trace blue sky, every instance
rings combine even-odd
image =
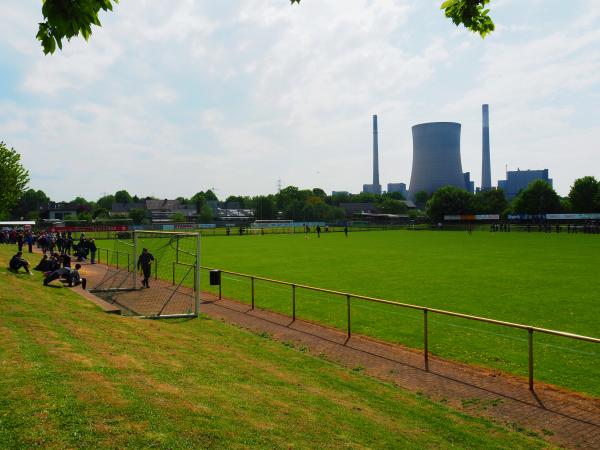
[[[371,179],[371,114],[379,114],[381,182],[409,182],[412,159],[411,125],[431,121],[462,122],[462,164],[479,184],[481,174],[481,103],[490,103],[493,181],[503,177],[506,165],[509,169],[549,169],[558,192],[564,196],[575,178],[586,175],[600,176],[600,2],[596,0],[492,0],[491,8],[498,30],[485,40],[454,26],[439,10],[440,0],[303,0],[300,6],[291,7],[288,0],[122,0],[114,12],[101,14],[102,25],[88,43],[76,38],[55,55],[44,56],[34,35],[42,14],[39,1],[3,0],[0,4],[0,139],[20,152],[31,174],[31,187],[44,189],[55,200],[69,200],[80,194],[91,200],[123,188],[133,193],[163,197],[189,196],[213,186],[220,198],[233,194],[266,194],[276,192],[278,179],[284,184],[356,192]]]

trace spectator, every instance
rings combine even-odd
[[[22,252],[18,251],[11,259],[9,263],[9,267],[11,271],[15,272],[15,273],[19,271],[20,268],[24,268],[27,273],[31,275],[33,275],[32,274],[29,269],[29,262],[22,258]]]

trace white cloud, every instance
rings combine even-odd
[[[190,195],[201,189],[217,186],[219,195],[274,192],[279,177],[287,184],[357,191],[370,178],[371,114],[379,113],[382,181],[409,182],[412,151],[410,126],[421,121],[452,120],[463,122],[463,167],[479,179],[480,157],[480,104],[491,103],[494,176],[501,177],[505,163],[514,168],[549,168],[563,194],[575,177],[599,170],[593,150],[600,137],[597,121],[600,92],[600,1],[579,0],[555,6],[557,18],[566,7],[572,13],[561,28],[546,25],[535,13],[522,20],[522,3],[511,0],[494,1],[499,20],[498,32],[485,40],[455,27],[439,12],[439,1],[403,0],[308,0],[292,7],[287,0],[246,0],[239,2],[126,0],[112,13],[102,14],[103,28],[95,30],[89,44],[79,38],[65,44],[63,52],[45,58],[34,38],[39,6],[10,0],[0,6],[0,14],[10,19],[0,32],[0,54],[4,72],[12,74],[12,81],[0,90],[0,137],[21,151],[34,176],[33,184],[62,199],[74,192],[92,197],[124,187],[132,192],[162,196]],[[544,9],[544,3],[530,3],[527,12]]]

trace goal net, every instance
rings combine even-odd
[[[153,318],[194,317],[199,314],[200,290],[200,235],[196,233],[187,233],[152,231],[134,231],[120,234],[117,239],[98,242],[98,254],[103,273],[94,279],[90,291],[118,307],[122,314]]]
[[[294,220],[257,220],[252,223],[249,229],[249,233],[254,235],[273,234],[294,234]]]

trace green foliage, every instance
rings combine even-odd
[[[172,221],[178,223],[182,223],[187,221],[186,217],[181,213],[174,213],[171,218]]]
[[[130,194],[125,190],[120,190],[115,193],[114,198],[115,202],[120,203],[132,203],[133,200]]]
[[[109,212],[112,208],[113,203],[115,203],[115,196],[113,195],[107,195],[98,199],[96,203],[99,208],[102,208],[108,210]]]
[[[473,197],[471,210],[476,214],[500,214],[504,212],[508,206],[508,202],[502,189],[492,189],[488,190],[477,192]]]
[[[258,196],[253,198],[254,202],[255,218],[259,220],[267,220],[276,218],[276,214],[275,201],[273,196]]]
[[[130,211],[129,212],[129,217],[136,225],[138,224],[142,224],[143,222],[146,218],[146,211],[143,209],[139,208],[135,208]]]
[[[57,47],[62,50],[62,40],[66,38],[68,40],[81,34],[87,42],[92,33],[92,25],[101,26],[98,14],[100,10],[108,11],[112,11],[113,7],[113,3],[118,3],[118,0],[42,0],[42,13],[45,21],[39,24],[37,38],[41,43],[45,54],[50,54],[54,53]]]
[[[29,172],[21,165],[20,158],[20,154],[12,148],[9,149],[4,142],[0,141],[0,214],[7,215],[19,201],[24,193],[26,187],[29,182]]]
[[[24,192],[13,212],[13,216],[17,217],[30,218],[34,215],[39,215],[40,207],[46,205],[50,202],[50,198],[41,190],[30,189]]]
[[[427,203],[427,213],[430,219],[435,222],[443,220],[444,215],[467,214],[472,212],[472,194],[463,189],[460,189],[453,186],[445,186],[434,193],[430,200]]]
[[[542,180],[534,180],[527,188],[520,192],[518,196],[513,201],[512,207],[515,213],[538,215],[536,214],[556,213],[561,211],[561,203],[558,195],[548,183]]]
[[[382,213],[391,214],[403,214],[407,212],[408,208],[404,202],[400,200],[390,199],[392,198],[387,198],[380,204],[379,208]]]
[[[600,197],[600,183],[592,176],[586,176],[575,181],[569,193],[569,198],[573,212],[578,213],[588,213],[600,211],[600,204],[598,200]]]
[[[430,197],[429,193],[425,191],[418,191],[417,193],[416,191],[414,198],[415,198],[415,202],[418,207],[421,208],[426,205],[426,204]]]
[[[200,222],[203,223],[211,223],[213,220],[213,210],[207,204],[203,204],[200,210],[199,217],[200,215]]]
[[[218,201],[218,197],[216,195],[212,190],[208,189],[204,194],[207,201]]]
[[[92,216],[94,219],[101,218],[108,218],[110,214],[108,209],[100,207],[93,210],[92,215]]]
[[[447,0],[440,6],[444,11],[446,17],[450,18],[456,26],[463,25],[472,32],[477,33],[483,38],[494,30],[495,26],[492,20],[488,15],[489,11],[486,6],[491,0]]]

